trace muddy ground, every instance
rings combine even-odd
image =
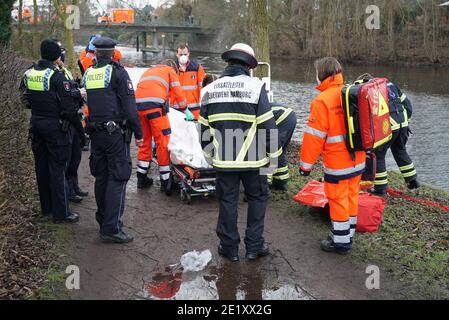
[[[134,243],[126,245],[109,245],[101,243],[94,215],[96,207],[93,195],[94,180],[88,172],[88,153],[84,153],[80,172],[80,185],[91,194],[81,205],[72,205],[72,210],[81,214],[81,222],[73,228],[73,238],[68,261],[72,264],[79,266],[81,273],[81,289],[75,294],[77,299],[153,299],[168,298],[174,295],[178,299],[378,299],[404,299],[400,285],[386,278],[381,278],[381,290],[368,290],[365,285],[367,263],[356,262],[352,257],[324,253],[319,250],[319,242],[327,234],[317,234],[301,215],[303,207],[299,206],[295,214],[289,213],[271,202],[265,218],[266,238],[271,247],[272,255],[253,263],[244,261],[234,264],[227,262],[217,254],[218,240],[215,233],[218,208],[216,199],[194,199],[190,206],[180,201],[177,193],[169,198],[158,190],[158,182],[151,190],[137,191],[135,174],[127,187],[125,222],[126,229],[136,237]],[[210,249],[213,257],[207,269],[200,273],[181,274],[173,265],[178,264],[182,255],[193,250],[200,251]],[[246,205],[241,198],[240,209],[240,229],[243,236],[246,222]],[[244,257],[244,246],[241,246],[240,255]],[[298,206],[292,201],[291,206]]]

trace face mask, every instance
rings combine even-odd
[[[181,65],[184,65],[188,63],[189,59],[186,55],[181,55],[183,56],[180,56],[178,60]]]

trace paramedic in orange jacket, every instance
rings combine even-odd
[[[140,189],[148,188],[153,184],[153,180],[147,177],[149,171],[152,158],[152,140],[154,138],[161,179],[161,191],[165,192],[170,178],[170,160],[168,148],[169,139],[171,132],[170,122],[167,114],[169,110],[169,95],[176,101],[178,110],[186,113],[189,120],[193,120],[193,115],[188,111],[186,99],[182,91],[178,76],[176,72],[177,67],[175,62],[171,60],[166,60],[161,65],[157,65],[147,70],[142,76],[139,82],[136,92],[136,101],[144,138],[144,144],[139,148],[137,169],[138,187]]]
[[[196,61],[190,60],[190,51],[187,45],[183,44],[178,47],[177,52],[177,64],[179,77],[183,92],[187,100],[188,105],[189,109],[193,114],[196,120],[198,120],[200,113],[200,101],[202,85],[204,79],[206,75],[203,67],[198,63]]]
[[[358,200],[361,176],[365,168],[365,152],[356,152],[353,156],[348,152],[345,141],[347,133],[344,116],[343,108],[341,104],[341,94],[344,83],[341,64],[335,58],[324,58],[315,62],[315,66],[317,73],[317,80],[319,84],[317,88],[321,92],[311,105],[311,112],[305,133],[300,156],[300,172],[302,176],[308,176],[321,155],[323,156],[325,180],[325,191],[329,201],[332,224],[332,231],[328,240],[321,241],[321,250],[344,254],[351,250],[357,222],[358,208]]]

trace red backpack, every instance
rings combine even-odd
[[[352,153],[358,151],[371,151],[383,145],[392,139],[392,130],[390,120],[390,113],[388,105],[388,79],[382,78],[376,78],[364,83],[359,82],[345,86],[342,90],[342,104],[345,114],[345,122],[348,133],[347,142],[347,148]]]

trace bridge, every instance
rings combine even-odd
[[[137,33],[136,40],[137,51],[147,52],[151,52],[155,53],[159,52],[159,34],[186,34],[205,35],[200,25],[194,23],[190,24],[178,25],[165,24],[160,22],[158,23],[151,23],[143,24],[145,23],[128,24],[106,23],[102,23],[80,24],[80,30],[99,31],[106,31],[110,30]],[[152,47],[148,48],[147,45],[147,39],[148,33],[152,33]],[[163,46],[165,51],[165,36],[163,36]],[[144,39],[141,45],[140,39]]]
[[[136,33],[136,41],[137,51],[148,52],[152,52],[156,53],[159,52],[159,34],[190,34],[202,36],[205,35],[204,31],[199,23],[190,23],[174,25],[168,23],[158,22],[152,22],[150,23],[119,24],[117,23],[85,23],[80,25],[80,29],[75,29],[75,32],[80,31],[89,31],[93,33],[100,31],[118,31]],[[148,34],[152,34],[152,45],[149,49],[147,45]],[[23,28],[31,28],[32,24],[23,24]],[[162,44],[165,50],[165,36],[162,36]]]

